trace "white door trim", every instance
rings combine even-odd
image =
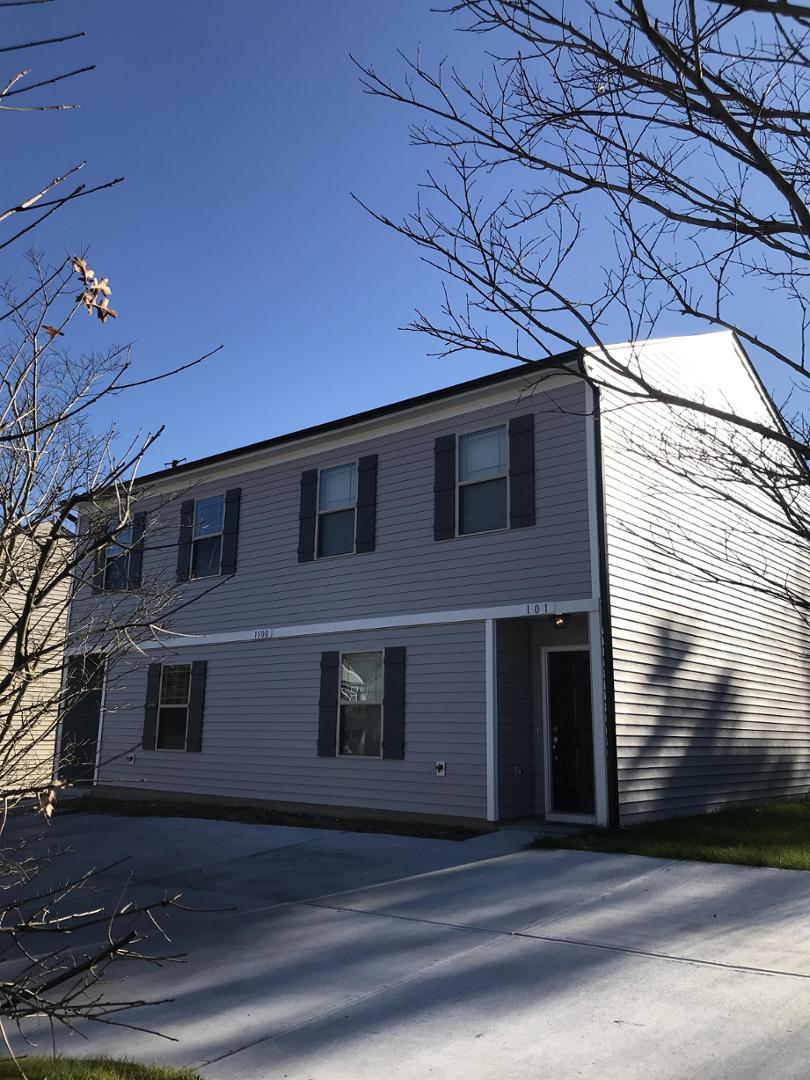
[[[593,736],[594,782],[596,821],[600,826],[608,826],[610,821],[608,778],[608,753],[602,631],[602,618],[599,610],[588,613],[589,653],[590,659]]]
[[[543,751],[544,775],[544,816],[547,821],[580,824],[597,824],[599,804],[596,800],[596,755],[594,747],[595,791],[595,806],[598,813],[591,815],[555,812],[552,807],[551,747],[549,718],[548,677],[548,655],[553,652],[589,652],[591,675],[591,699],[595,699],[594,686],[594,676],[592,656],[589,644],[545,645],[540,647],[541,655]]]

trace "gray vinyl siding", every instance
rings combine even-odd
[[[499,817],[505,820],[534,814],[534,785],[535,761],[533,729],[532,656],[529,619],[497,621],[496,653],[498,737]]]
[[[807,792],[810,781],[810,644],[804,619],[782,598],[757,592],[756,565],[807,590],[809,580],[806,558],[795,556],[775,531],[764,529],[751,515],[707,494],[688,478],[675,475],[667,464],[691,438],[676,413],[654,405],[614,410],[619,397],[608,393],[604,398],[603,445],[615,675],[618,790],[622,822],[705,811],[729,803]],[[646,372],[660,384],[685,389],[691,364],[699,365],[701,379],[714,379],[733,408],[748,415],[762,415],[763,405],[728,336],[648,345],[645,349]],[[644,454],[644,446],[659,447],[662,432],[667,432],[668,453]]]
[[[483,622],[346,634],[335,634],[183,649],[148,656],[118,668],[108,682],[99,783],[209,796],[233,796],[313,806],[334,806],[482,819],[486,818],[486,768]],[[321,652],[333,650],[375,650],[398,645],[406,647],[405,759],[389,760],[317,757],[317,739]],[[157,661],[183,663],[206,659],[207,667],[201,753],[141,750],[147,663]],[[447,776],[435,776],[435,761],[446,761]],[[135,751],[135,764],[125,765],[127,753]]]
[[[158,495],[140,505],[150,511],[143,562],[143,583],[174,580],[181,499],[199,498],[242,487],[237,572],[231,580],[206,579],[178,587],[175,604],[193,600],[167,621],[176,630],[201,633],[505,604],[591,596],[583,383],[578,380],[551,391],[526,394],[524,385],[515,388],[515,400],[447,419],[425,423],[344,448],[287,461],[184,489],[156,509]],[[477,430],[529,412],[535,413],[536,526],[435,541],[433,534],[434,439],[439,435]],[[299,563],[297,559],[301,473],[306,469],[334,466],[374,453],[378,455],[376,551]],[[74,604],[74,619],[84,619],[90,604],[106,602],[103,597],[88,597],[87,590]]]

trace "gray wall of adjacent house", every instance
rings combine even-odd
[[[715,490],[710,456],[702,453],[682,414],[654,404],[614,409],[627,400],[617,393],[603,394],[603,445],[608,551],[614,648],[618,789],[622,822],[701,811],[732,802],[807,792],[810,781],[810,644],[804,620],[776,590],[759,591],[767,579],[789,582],[798,592],[810,593],[807,557],[777,528],[764,526],[754,512],[761,508],[756,492],[744,492],[750,511],[731,505],[725,496],[736,490],[723,476]],[[657,385],[690,395],[702,384],[706,400],[754,418],[769,419],[764,402],[728,334],[646,345],[642,357],[644,372]],[[719,438],[737,438],[722,430]]]
[[[550,391],[527,393],[524,379],[516,383],[512,401],[385,434],[345,447],[257,468],[175,491],[170,502],[149,516],[143,564],[144,582],[175,577],[181,499],[215,494],[241,486],[237,571],[232,579],[204,579],[179,587],[180,602],[198,598],[171,617],[170,625],[179,631],[203,633],[401,613],[413,613],[542,600],[583,598],[591,595],[584,404],[584,385],[579,379]],[[434,439],[442,434],[477,430],[529,412],[535,413],[536,526],[434,541]],[[378,454],[376,548],[373,552],[298,563],[297,559],[301,471],[337,465],[371,453]],[[73,602],[73,619],[85,618],[89,604],[104,603],[104,597],[90,597],[86,591]],[[156,494],[144,503],[147,511],[160,500]]]
[[[154,652],[118,668],[108,679],[99,784],[213,796],[231,796],[313,806],[353,807],[478,819],[486,819],[486,753],[483,622],[335,634]],[[333,650],[378,650],[390,646],[406,646],[405,757],[401,760],[318,757],[317,748],[321,652]],[[207,662],[201,753],[141,749],[148,662],[186,663],[203,659]],[[435,762],[446,761],[447,776],[435,775]],[[126,765],[126,754],[134,750],[135,764]]]

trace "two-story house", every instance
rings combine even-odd
[[[174,580],[181,598],[170,626],[109,677],[98,703],[96,784],[110,793],[259,801],[285,808],[494,822],[526,816],[606,823],[700,811],[734,801],[804,792],[810,782],[810,670],[807,626],[794,604],[751,586],[729,535],[756,536],[756,550],[805,589],[808,565],[764,534],[756,514],[692,486],[681,455],[671,465],[659,453],[663,430],[670,449],[689,428],[677,410],[593,385],[601,360],[583,351],[496,374],[145,476],[132,529],[97,569],[95,593],[83,589],[73,602],[73,620],[148,577]],[[772,424],[774,410],[732,334],[711,334],[616,348],[661,384]]]

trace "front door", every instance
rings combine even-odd
[[[59,759],[59,777],[69,783],[91,783],[94,777],[102,700],[104,673],[104,658],[98,654],[69,657],[66,676],[66,707],[63,711]]]
[[[553,813],[591,815],[595,812],[594,790],[593,736],[589,653],[587,649],[577,650],[549,650],[547,654],[547,698],[550,765],[549,775],[551,788],[549,806]]]

